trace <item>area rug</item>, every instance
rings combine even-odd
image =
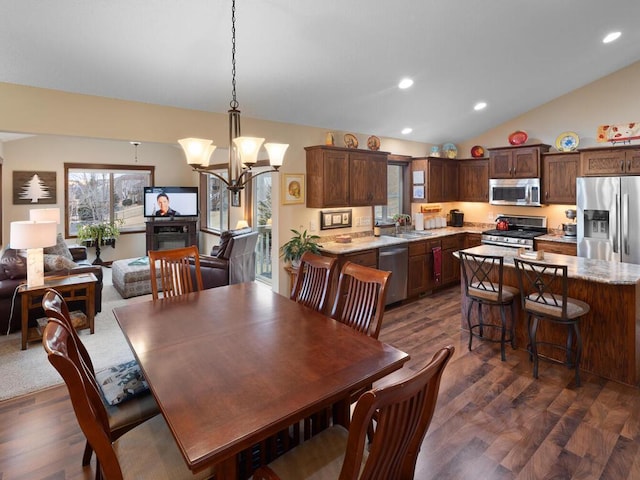
[[[18,332],[0,336],[0,401],[5,400],[58,384],[63,383],[59,374],[49,363],[42,344],[38,342],[30,342],[26,351],[21,350],[21,333]],[[122,299],[111,284],[111,270],[103,267],[103,290],[102,311],[95,317],[95,333],[91,335],[88,329],[79,332],[80,337],[89,352],[96,370],[131,359],[133,355],[112,313],[113,308],[135,302],[150,301],[151,295]]]

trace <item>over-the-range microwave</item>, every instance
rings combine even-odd
[[[523,178],[521,179],[489,179],[489,203],[495,205],[539,206],[541,206],[540,178]]]

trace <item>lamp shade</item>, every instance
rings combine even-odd
[[[189,165],[209,166],[209,160],[213,152],[216,148],[216,146],[212,144],[212,141],[207,139],[189,138],[177,140],[182,147]]]
[[[60,208],[43,208],[41,209],[29,209],[29,218],[31,221],[42,222],[55,222],[57,225],[60,224]]]
[[[56,244],[57,228],[55,222],[16,221],[10,223],[10,244],[12,249],[26,249],[48,247]]]
[[[271,166],[277,168],[282,166],[285,153],[289,145],[289,144],[270,143],[266,143],[264,146],[268,153]]]
[[[238,229],[246,228],[249,226],[247,221],[245,220],[238,220],[235,228]]]
[[[257,156],[261,146],[265,139],[256,137],[237,137],[232,140],[236,147],[242,164],[249,165],[254,165],[257,161]]]

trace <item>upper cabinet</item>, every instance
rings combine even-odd
[[[306,147],[307,199],[307,207],[314,208],[383,205],[387,203],[387,152],[372,151],[325,146]]]
[[[636,175],[640,174],[640,149],[636,147],[618,147],[604,149],[582,150],[580,153],[580,176],[600,176],[623,175]]]
[[[515,147],[505,147],[490,149],[489,173],[491,178],[533,178],[540,177],[541,171],[540,165],[541,161],[541,154],[547,152],[551,146],[543,144]]]
[[[576,204],[576,179],[578,171],[578,162],[580,154],[576,152],[571,153],[547,153],[542,155],[543,171],[543,182],[542,203],[551,204]]]
[[[413,197],[412,200],[418,202],[439,202],[456,201],[458,196],[458,161],[456,160],[434,157],[428,157],[426,158],[417,158],[412,160],[412,172],[422,171],[424,176],[424,198],[417,197]]]
[[[489,198],[489,160],[484,157],[479,159],[466,159],[458,161],[458,200],[469,202],[488,202]]]

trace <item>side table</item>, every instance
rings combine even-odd
[[[92,272],[80,274],[56,277],[46,277],[44,285],[30,288],[25,284],[19,287],[18,292],[21,297],[22,316],[21,323],[22,350],[26,350],[28,342],[41,340],[41,336],[36,327],[28,328],[29,311],[41,307],[42,298],[47,288],[54,289],[63,296],[66,302],[84,300],[85,302],[87,320],[85,324],[77,327],[78,330],[89,328],[92,335],[94,333],[95,303],[95,286],[98,280]]]

